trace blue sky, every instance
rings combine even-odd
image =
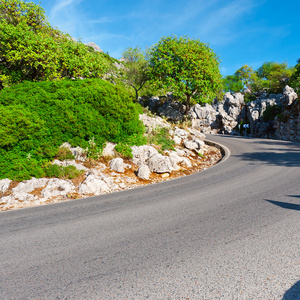
[[[82,42],[95,42],[104,52],[108,52],[112,57],[121,58],[125,48],[138,46],[143,49],[151,46],[158,42],[162,36],[177,35],[187,35],[191,38],[195,38],[209,44],[221,59],[221,74],[230,75],[246,63],[256,69],[266,61],[287,62],[289,66],[295,66],[300,55],[300,0],[294,0],[281,1],[273,0],[151,0],[37,0],[32,1],[41,5],[45,10],[51,25],[69,34],[76,39],[81,38]]]

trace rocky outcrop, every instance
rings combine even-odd
[[[103,52],[103,51],[98,45],[93,42],[88,42],[90,43],[86,43],[85,45],[91,47],[92,48],[97,52]]]
[[[297,98],[297,94],[291,87],[287,86],[283,90],[283,94],[269,94],[265,93],[259,96],[253,102],[245,103],[243,94],[239,93],[232,94],[227,92],[220,103],[216,102],[202,106],[198,104],[192,107],[188,113],[192,122],[192,128],[205,133],[222,133],[235,135],[244,134],[246,131],[238,124],[247,123],[251,126],[247,130],[247,134],[258,137],[269,138],[274,138],[293,141],[299,141],[299,112]],[[179,121],[183,119],[185,110],[185,106],[178,102],[173,102],[167,97],[163,98],[153,97],[147,101],[150,111],[166,118],[172,121]],[[274,106],[275,104],[282,113],[283,117],[272,120],[263,120],[263,116],[268,106]],[[192,149],[197,149],[195,143],[174,132],[174,140],[177,145],[183,144]],[[251,93],[248,89],[243,93]]]

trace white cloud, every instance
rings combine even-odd
[[[76,4],[81,2],[83,0],[57,0],[51,10],[50,15],[51,13],[51,18],[55,18],[58,13],[67,6],[71,5],[72,4]]]

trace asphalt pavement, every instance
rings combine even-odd
[[[197,174],[132,190],[55,204],[0,213],[0,299],[196,299],[300,299],[300,145],[282,141],[225,136],[209,136],[208,139],[222,144],[227,147],[229,156],[215,166]]]

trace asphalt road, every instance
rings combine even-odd
[[[0,213],[0,299],[238,299],[300,299],[300,145],[281,141],[222,136],[208,137],[227,146],[231,153],[230,157],[212,168],[197,174],[146,187],[108,195],[44,206]]]

